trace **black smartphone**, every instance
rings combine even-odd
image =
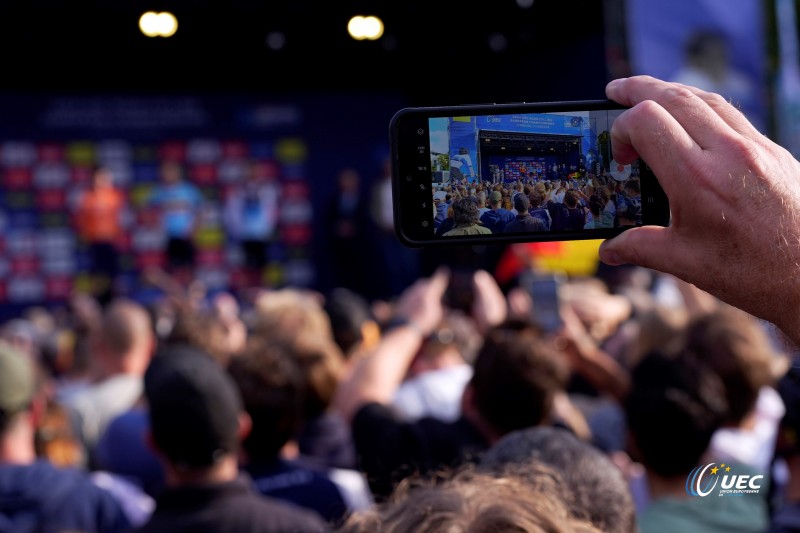
[[[565,275],[557,273],[536,273],[529,270],[520,275],[520,285],[528,293],[532,300],[531,317],[532,322],[537,325],[546,333],[552,333],[560,330],[563,325],[563,319],[561,313],[561,287],[566,279]]]
[[[670,218],[668,199],[650,169],[641,159],[629,165],[618,164],[611,153],[610,130],[614,119],[627,108],[610,100],[529,103],[403,108],[390,121],[394,217],[397,236],[407,246],[576,240],[610,238],[631,227],[646,225],[668,226]]]
[[[451,271],[449,283],[443,298],[443,303],[451,309],[457,310],[469,315],[471,314],[475,296],[473,284],[474,270],[463,268],[455,268]]]

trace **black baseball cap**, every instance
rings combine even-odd
[[[165,349],[154,356],[144,377],[144,389],[149,408],[149,415],[153,440],[161,452],[178,468],[199,468],[211,466],[226,455],[237,451],[239,414],[243,411],[241,396],[234,382],[221,365],[206,352],[189,345],[177,345]]]

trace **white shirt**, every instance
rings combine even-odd
[[[424,372],[402,383],[395,395],[393,404],[397,411],[412,421],[426,416],[430,416],[445,421],[454,421],[461,415],[461,398],[465,387],[471,378],[473,370],[469,364],[463,364]]]

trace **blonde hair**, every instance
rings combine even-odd
[[[389,501],[370,511],[352,516],[340,531],[347,533],[363,533],[379,531],[387,533],[396,533],[412,531],[416,533],[463,532],[481,533],[508,532],[541,533],[600,533],[591,523],[571,517],[564,502],[551,492],[537,489],[513,476],[497,477],[471,469],[462,470],[443,482],[435,480],[423,481],[408,478],[400,484]]]
[[[329,318],[320,300],[313,293],[291,288],[286,288],[263,293],[257,298],[254,304],[254,311],[249,320],[253,333],[270,338],[278,337],[290,340],[309,337],[320,337],[333,340],[332,329]]]

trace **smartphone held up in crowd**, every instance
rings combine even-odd
[[[390,121],[395,227],[399,239],[408,246],[578,240],[610,238],[629,228],[645,225],[667,226],[671,217],[667,197],[647,164],[642,159],[629,164],[617,164],[612,153],[610,135],[612,123],[626,108],[612,101],[594,100],[590,101],[500,104],[403,108]]]
[[[564,324],[562,316],[562,287],[567,278],[566,274],[555,272],[538,272],[531,270],[526,270],[520,276],[520,285],[531,298],[531,320],[546,333],[551,334],[561,330]]]

